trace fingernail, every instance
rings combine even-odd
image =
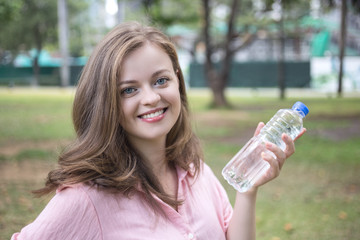
[[[266,142],[265,146],[267,147],[265,148],[273,148],[274,144],[270,143],[271,142]]]

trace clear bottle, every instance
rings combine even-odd
[[[299,135],[303,127],[303,118],[307,115],[309,111],[305,104],[300,102],[296,102],[291,109],[280,109],[261,130],[259,134],[251,138],[246,144],[227,164],[222,171],[222,175],[227,181],[231,185],[239,192],[245,192],[249,190],[264,173],[268,170],[270,166],[268,162],[262,159],[261,153],[264,152],[274,155],[271,151],[267,150],[265,146],[265,142],[270,142],[275,144],[285,151],[286,145],[281,139],[282,133],[285,133],[294,139]]]

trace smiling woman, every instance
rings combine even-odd
[[[35,221],[13,235],[12,239],[172,239],[218,239],[245,239],[250,240],[255,238],[255,205],[257,188],[261,182],[251,191],[237,195],[234,211],[224,189],[209,167],[203,161],[203,156],[198,139],[192,131],[184,80],[175,48],[168,37],[155,28],[144,26],[137,23],[126,23],[118,26],[108,33],[98,45],[85,66],[79,81],[73,105],[73,121],[76,134],[76,138],[59,157],[57,168],[49,172],[45,187],[36,191],[39,196],[52,192],[57,192]],[[277,157],[267,159],[271,166],[264,183],[277,176],[285,155],[290,156],[294,151],[294,142],[285,140],[287,155],[275,147],[270,148]],[[261,123],[255,132],[260,132]]]
[[[132,145],[141,152],[141,146],[145,141],[161,141],[158,143],[165,146],[166,136],[179,118],[181,102],[179,87],[179,80],[176,74],[169,56],[158,46],[154,44],[146,42],[143,46],[129,54],[123,61],[123,70],[120,75],[121,107],[123,111],[123,121],[122,125],[124,129],[128,134],[128,138]],[[143,156],[148,158],[149,153],[143,153]],[[158,173],[160,171],[164,169],[157,169]]]

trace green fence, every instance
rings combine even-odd
[[[233,63],[231,67],[230,78],[228,84],[229,87],[249,87],[253,88],[260,87],[278,87],[278,62],[243,62],[241,63]],[[305,61],[303,62],[286,62],[284,65],[286,87],[297,87],[295,88],[309,87],[311,78],[310,73],[310,61]],[[33,75],[33,69],[29,67],[0,66],[0,85],[5,86],[15,86],[30,85]],[[40,74],[38,84],[42,86],[60,86],[60,71],[59,67],[40,67]],[[198,63],[190,63],[190,70],[189,83],[191,87],[204,87],[208,86],[204,76],[203,65]],[[70,66],[70,85],[76,85],[83,66]]]
[[[5,86],[23,86],[30,85],[32,79],[34,75],[32,67],[22,67],[4,66],[0,66],[0,85]],[[42,86],[61,86],[60,75],[60,67],[40,67],[39,79],[38,84]],[[70,85],[76,85],[81,72],[83,66],[70,66]]]
[[[278,87],[278,62],[237,62],[232,64],[231,68],[230,77],[228,84],[228,87],[248,87],[252,88],[263,87]],[[285,83],[287,87],[301,88],[310,86],[311,77],[310,72],[310,61],[302,61],[300,62],[285,62],[284,67]],[[190,63],[190,74],[189,79],[191,87],[204,87],[208,86],[204,76],[204,69],[203,64],[197,63]]]

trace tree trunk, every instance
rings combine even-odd
[[[211,26],[210,15],[211,10],[210,7],[210,0],[203,0],[204,18],[204,34],[206,50],[205,75],[207,78],[208,83],[213,95],[213,107],[229,107],[230,105],[227,100],[225,94],[225,89],[228,81],[232,58],[233,52],[230,48],[234,32],[233,30],[234,26],[234,22],[236,14],[238,4],[238,0],[233,0],[232,5],[231,11],[228,22],[228,32],[226,38],[225,45],[225,56],[223,61],[221,65],[221,70],[218,72],[215,67],[215,65],[212,60],[212,55],[214,51],[214,47],[212,46],[210,34],[210,24]]]
[[[218,73],[214,68],[207,68],[206,72],[207,80],[208,80],[209,86],[212,92],[213,98],[212,106],[216,108],[223,107],[229,107],[230,105],[226,99],[225,94],[225,89],[226,85],[221,77]],[[206,67],[208,65],[205,65],[205,69]]]
[[[40,67],[39,60],[43,45],[43,40],[41,32],[41,28],[39,24],[38,24],[34,26],[33,31],[35,42],[36,47],[36,51],[33,63],[33,70],[34,76],[31,81],[31,86],[35,87],[38,86],[39,80],[40,71]]]
[[[70,71],[68,43],[68,23],[67,18],[68,20],[67,7],[66,0],[58,0],[58,14],[59,36],[59,42],[62,60],[61,70],[60,74],[61,80],[61,86],[64,87],[68,87],[70,84]]]
[[[301,34],[300,36],[301,30],[298,23],[296,23],[296,33],[294,37],[294,52],[296,56],[296,60],[299,61],[300,61],[302,57],[301,54],[302,53],[301,48]]]
[[[222,65],[222,69],[220,75],[219,83],[219,87],[221,91],[221,93],[216,93],[218,94],[217,96],[215,92],[214,94],[216,100],[218,97],[218,101],[214,102],[221,105],[219,106],[228,106],[230,105],[227,100],[225,96],[225,89],[227,85],[230,74],[231,68],[232,59],[233,59],[234,50],[230,48],[233,40],[234,34],[234,24],[236,15],[238,8],[238,0],[233,0],[231,8],[231,12],[228,20],[227,27],[228,25],[228,30],[225,43],[225,54],[224,59]]]
[[[36,48],[35,51],[36,51],[33,62],[33,73],[34,75],[31,81],[31,85],[32,87],[36,87],[39,85],[40,67],[39,61],[41,52],[42,50],[42,45],[41,36],[38,29],[35,29]]]
[[[36,52],[33,61],[33,78],[32,76],[30,84],[32,87],[36,87],[38,86],[40,71],[39,61],[39,57],[41,52],[41,49],[36,49]]]
[[[215,108],[227,107],[226,108],[230,106],[230,105],[226,99],[224,91],[224,89],[216,89],[214,90],[213,91],[213,96],[214,100],[213,105]]]
[[[338,97],[341,97],[342,95],[342,90],[343,72],[343,65],[345,48],[346,44],[345,45],[346,39],[346,27],[347,7],[347,2],[346,0],[342,0],[341,11],[341,20],[340,35],[339,54],[339,65],[338,84]]]
[[[278,84],[280,92],[280,96],[279,96],[282,101],[285,97],[285,65],[284,61],[285,43],[284,29],[283,22],[283,17],[281,16],[279,24],[280,31],[280,35],[279,39],[280,47],[279,57],[278,64]]]
[[[204,37],[206,49],[206,59],[204,69],[206,78],[213,95],[213,103],[212,103],[214,107],[220,107],[228,105],[224,94],[224,87],[221,83],[220,75],[215,68],[215,65],[212,60],[212,55],[214,50],[211,43],[210,32],[210,24],[211,26],[210,15],[211,10],[210,7],[210,0],[203,0],[204,18]]]

